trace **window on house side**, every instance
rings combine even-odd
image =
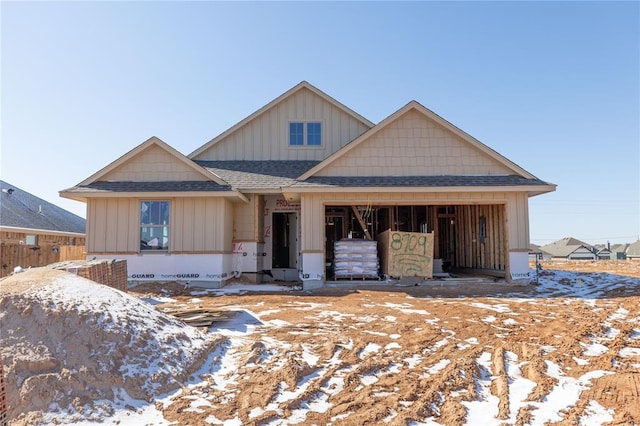
[[[312,146],[322,146],[321,129],[321,122],[308,122],[307,125],[307,145]]]
[[[290,132],[289,144],[293,146],[300,146],[304,145],[303,123],[299,122],[293,122],[289,124],[289,134]]]
[[[289,146],[314,146],[314,147],[322,145],[322,127],[321,122],[289,122]]]
[[[170,203],[167,201],[142,201],[140,205],[140,251],[153,250],[168,250],[170,215]]]
[[[34,246],[38,244],[38,239],[36,235],[26,235],[26,244],[29,245],[34,245]]]

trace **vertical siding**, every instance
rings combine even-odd
[[[510,198],[507,207],[507,216],[509,236],[509,250],[528,250],[529,244],[529,229],[528,206],[528,196],[524,193],[513,193]]]
[[[238,203],[233,205],[234,212],[233,215],[234,221],[233,228],[234,232],[233,239],[236,241],[257,241],[258,237],[257,232],[257,210],[259,197],[255,194],[248,194],[249,203]]]
[[[170,252],[197,252],[226,251],[230,250],[233,231],[233,204],[222,198],[178,198],[173,200],[171,227],[173,241],[170,245]]]
[[[367,130],[367,126],[327,101],[307,89],[303,89],[264,113],[197,156],[196,160],[322,160],[335,151]],[[290,148],[288,144],[289,121],[317,121],[322,122],[323,144],[322,148]]]
[[[164,198],[171,202],[170,230],[170,252],[196,252],[231,251],[233,231],[233,204],[222,198],[201,198]],[[107,199],[90,199],[88,203],[87,232],[87,253],[137,253],[139,249],[139,204],[142,199],[136,198],[109,198]]]

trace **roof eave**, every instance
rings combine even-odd
[[[245,195],[239,191],[235,190],[227,191],[179,191],[175,192],[169,191],[149,191],[147,192],[107,191],[76,192],[71,190],[58,192],[61,197],[83,202],[87,202],[88,199],[99,198],[201,198],[206,197],[238,199],[243,202],[249,202]]]
[[[337,192],[343,193],[356,192],[364,192],[368,193],[381,192],[417,192],[422,193],[463,192],[520,192],[535,193],[539,194],[556,190],[554,185],[522,185],[500,186],[401,186],[347,186],[323,185],[313,186],[310,185],[306,186],[294,186],[283,188],[281,190],[291,193],[314,193]]]

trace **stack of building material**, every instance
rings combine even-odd
[[[49,265],[50,268],[63,270],[108,286],[126,292],[128,287],[127,266],[127,261],[123,259],[95,259],[91,260],[77,260],[61,262]]]
[[[377,246],[377,242],[372,240],[350,239],[343,239],[336,242],[334,247],[335,265],[335,278],[379,278],[378,274],[379,266]]]

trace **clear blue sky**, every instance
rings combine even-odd
[[[1,179],[84,217],[84,204],[60,198],[57,191],[73,186],[155,134],[186,155],[304,79],[375,123],[414,99],[542,179],[559,185],[556,192],[530,199],[531,242],[543,244],[569,235],[591,243],[635,241],[640,231],[640,2],[351,2],[219,3],[215,2],[1,2]]]

